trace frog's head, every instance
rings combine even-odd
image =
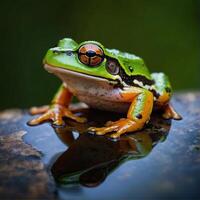
[[[144,63],[142,59],[132,54],[124,53],[114,49],[108,49],[98,42],[94,41],[86,41],[78,44],[73,40],[69,38],[64,39],[60,40],[57,47],[51,48],[48,51],[44,59],[44,65],[55,69],[59,68],[63,70],[76,72],[81,74],[85,74],[93,77],[104,78],[102,79],[112,80],[112,83],[117,83],[123,85],[131,85],[134,81],[141,84],[145,82],[151,84],[151,78],[149,72]]]

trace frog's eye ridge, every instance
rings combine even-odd
[[[95,44],[91,44],[93,43],[89,44],[85,44],[81,46],[80,47],[78,50],[78,57],[81,63],[82,63],[89,66],[97,66],[101,63],[103,62],[104,58],[104,53],[102,49],[102,48]]]

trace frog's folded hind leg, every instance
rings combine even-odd
[[[156,99],[155,100],[155,104],[159,109],[163,110],[163,118],[168,119],[172,119],[179,120],[183,118],[175,111],[175,110],[169,102],[172,94],[172,90],[170,82],[167,76],[163,73],[152,73],[151,76],[153,79],[155,83],[154,85],[155,87],[155,91],[156,91],[154,95]]]

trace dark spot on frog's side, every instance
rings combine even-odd
[[[132,71],[134,70],[132,66],[129,66],[129,67],[130,72],[134,72]]]
[[[169,93],[171,92],[171,88],[167,87],[166,86],[165,90],[168,94]]]
[[[141,115],[140,113],[136,115],[137,120],[138,119],[142,119],[142,113]]]

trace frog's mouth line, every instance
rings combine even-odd
[[[115,80],[107,79],[102,77],[89,75],[87,74],[83,74],[85,73],[70,70],[60,67],[56,67],[52,65],[50,65],[46,63],[45,62],[44,67],[49,73],[57,74],[60,73],[68,75],[76,76],[81,78],[81,77],[85,79],[88,79],[101,82],[105,82],[109,84],[118,86],[122,84],[120,82],[119,80]]]

